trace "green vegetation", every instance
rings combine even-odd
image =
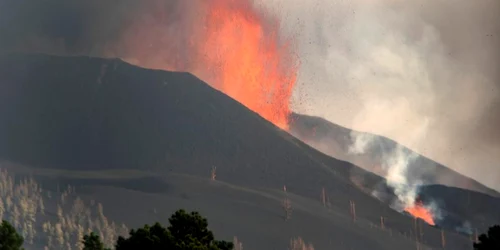
[[[483,234],[478,237],[478,242],[473,243],[474,250],[496,250],[500,249],[500,225],[494,225],[487,230],[489,231],[485,234]]]
[[[198,250],[229,250],[233,249],[233,243],[224,241],[215,240],[213,233],[208,228],[207,220],[201,216],[198,212],[194,212],[188,213],[182,209],[175,212],[169,219],[170,225],[168,228],[163,227],[160,223],[156,223],[152,226],[146,225],[136,230],[132,229],[129,234],[128,238],[119,236],[115,246],[117,250],[154,249]],[[85,235],[83,239],[84,250],[105,250],[104,245],[97,234],[92,233],[89,235]]]
[[[104,247],[104,243],[103,243],[98,235],[93,232],[92,232],[88,235],[86,235],[84,236],[82,241],[83,245],[83,250],[109,250],[109,249]]]
[[[4,220],[3,220],[1,225],[0,226],[0,250],[19,250],[23,249],[22,247],[24,240],[23,238],[15,229],[10,223]]]
[[[167,228],[163,227],[160,223],[156,223],[152,226],[146,225],[136,230],[132,229],[129,234],[128,238],[120,236],[116,242],[115,249],[120,250],[153,249],[200,250],[232,250],[235,245],[231,242],[215,240],[213,233],[208,228],[207,219],[203,217],[197,212],[188,213],[182,209],[175,212],[169,219],[170,226]],[[4,220],[1,225],[0,230],[0,250],[21,250],[24,240],[23,238],[10,223]],[[106,248],[99,235],[92,232],[88,235],[83,236],[82,240],[83,250],[111,250]]]

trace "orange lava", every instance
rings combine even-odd
[[[421,202],[416,202],[414,206],[406,208],[405,209],[406,212],[410,213],[413,217],[418,218],[423,220],[430,225],[435,225],[435,224],[432,213],[428,210],[430,209],[425,208]]]
[[[280,23],[276,17],[262,8],[254,5],[253,0],[203,0],[181,1],[175,6],[165,5],[167,1],[145,1],[148,6],[141,17],[135,19],[118,43],[110,47],[111,55],[116,54],[130,62],[143,67],[170,70],[191,72],[207,82],[213,87],[231,97],[282,129],[288,129],[288,119],[290,112],[289,104],[298,69],[298,58],[294,52],[292,39],[284,38],[280,31]],[[162,11],[178,8],[175,12]],[[183,13],[172,17],[172,13]]]
[[[213,77],[214,86],[223,92],[284,130],[288,128],[288,119],[290,112],[289,102],[297,74],[297,61],[289,44],[279,40],[279,22],[270,18],[270,16],[253,6],[251,1],[243,0],[210,0],[205,21],[205,32],[204,41],[201,45],[203,56],[197,59],[208,67],[210,73]]]

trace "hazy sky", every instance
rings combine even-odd
[[[299,31],[299,42],[301,65],[299,84],[295,90],[294,109],[299,112],[321,116],[329,120],[354,129],[385,135],[402,143],[427,156],[499,189],[500,183],[500,0],[456,0],[452,1],[438,0],[407,1],[389,0],[352,0],[348,1],[330,0],[272,0],[286,22]],[[414,135],[424,127],[425,131],[416,145]]]
[[[293,107],[295,111],[324,117],[333,122],[355,129],[385,135],[429,157],[500,190],[500,0],[343,0],[254,0],[273,9],[274,13],[282,17],[285,33],[296,34],[298,52],[301,58],[299,81],[294,91]],[[210,1],[153,0],[149,1],[126,0],[120,1],[87,0],[81,1],[48,0],[44,1],[19,0],[0,0],[0,51],[16,49],[37,48],[54,53],[77,53],[109,56],[109,50],[117,55],[151,58],[145,66],[162,63],[162,54],[189,58],[189,50],[182,50],[189,35],[184,28],[196,15],[195,2],[209,5]],[[416,131],[422,134],[418,144],[414,144]]]

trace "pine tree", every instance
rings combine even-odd
[[[478,237],[478,241],[474,243],[473,244],[474,250],[496,250],[500,249],[500,225],[496,225],[489,228],[487,233],[486,234],[482,234]]]
[[[24,240],[23,238],[10,223],[4,220],[3,220],[1,225],[0,226],[0,250],[19,250],[23,249],[22,247]]]
[[[167,228],[163,227],[160,223],[156,223],[152,226],[147,225],[136,230],[131,230],[128,238],[123,237],[119,237],[116,244],[116,250],[151,249],[186,249],[209,250],[232,250],[234,246],[232,242],[215,240],[213,234],[208,228],[208,221],[197,212],[188,213],[183,210],[178,210],[169,218],[170,226]]]
[[[98,235],[93,232],[91,232],[90,235],[86,235],[84,236],[82,241],[83,245],[83,250],[106,250],[103,243]]]

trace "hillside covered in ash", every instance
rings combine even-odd
[[[273,125],[234,100],[215,90],[189,73],[160,71],[139,68],[118,60],[82,57],[58,57],[42,55],[1,55],[0,60],[0,156],[10,172],[35,178],[49,188],[56,191],[54,184],[75,186],[87,199],[100,201],[112,220],[132,227],[157,220],[165,220],[167,215],[181,207],[200,210],[213,222],[214,231],[226,238],[237,236],[251,249],[268,249],[285,248],[290,238],[300,236],[320,249],[331,248],[344,249],[409,249],[418,244],[436,248],[441,246],[442,230],[419,221],[418,234],[412,217],[389,208],[388,204],[372,195],[373,190],[384,183],[384,179],[345,161],[341,161],[321,153]],[[470,236],[456,232],[454,223],[448,225],[445,218],[441,225],[446,231],[450,249],[470,249]],[[283,200],[290,200],[293,207],[292,217],[284,221]],[[454,213],[461,223],[467,221],[462,217],[476,213],[470,210],[466,212]],[[496,220],[487,213],[475,220],[490,223]],[[488,225],[472,222],[470,227],[484,230]],[[476,197],[477,193],[465,191],[459,195]],[[442,201],[451,198],[444,186]],[[354,177],[362,178],[363,182],[354,182]]]
[[[407,154],[417,154],[409,149],[386,137],[351,130],[328,121],[319,117],[310,116],[294,113],[290,116],[291,124],[291,133],[298,138],[324,153],[336,158],[348,161],[367,170],[382,176],[386,176],[386,172],[380,168],[384,161],[383,156],[394,151],[399,147]],[[417,180],[422,181],[424,185],[443,185],[481,192],[496,197],[500,196],[498,192],[486,186],[447,167],[419,154],[414,160],[409,163],[407,175]],[[357,153],[350,152],[350,149],[356,141],[356,137],[369,138],[371,142],[366,151]]]

